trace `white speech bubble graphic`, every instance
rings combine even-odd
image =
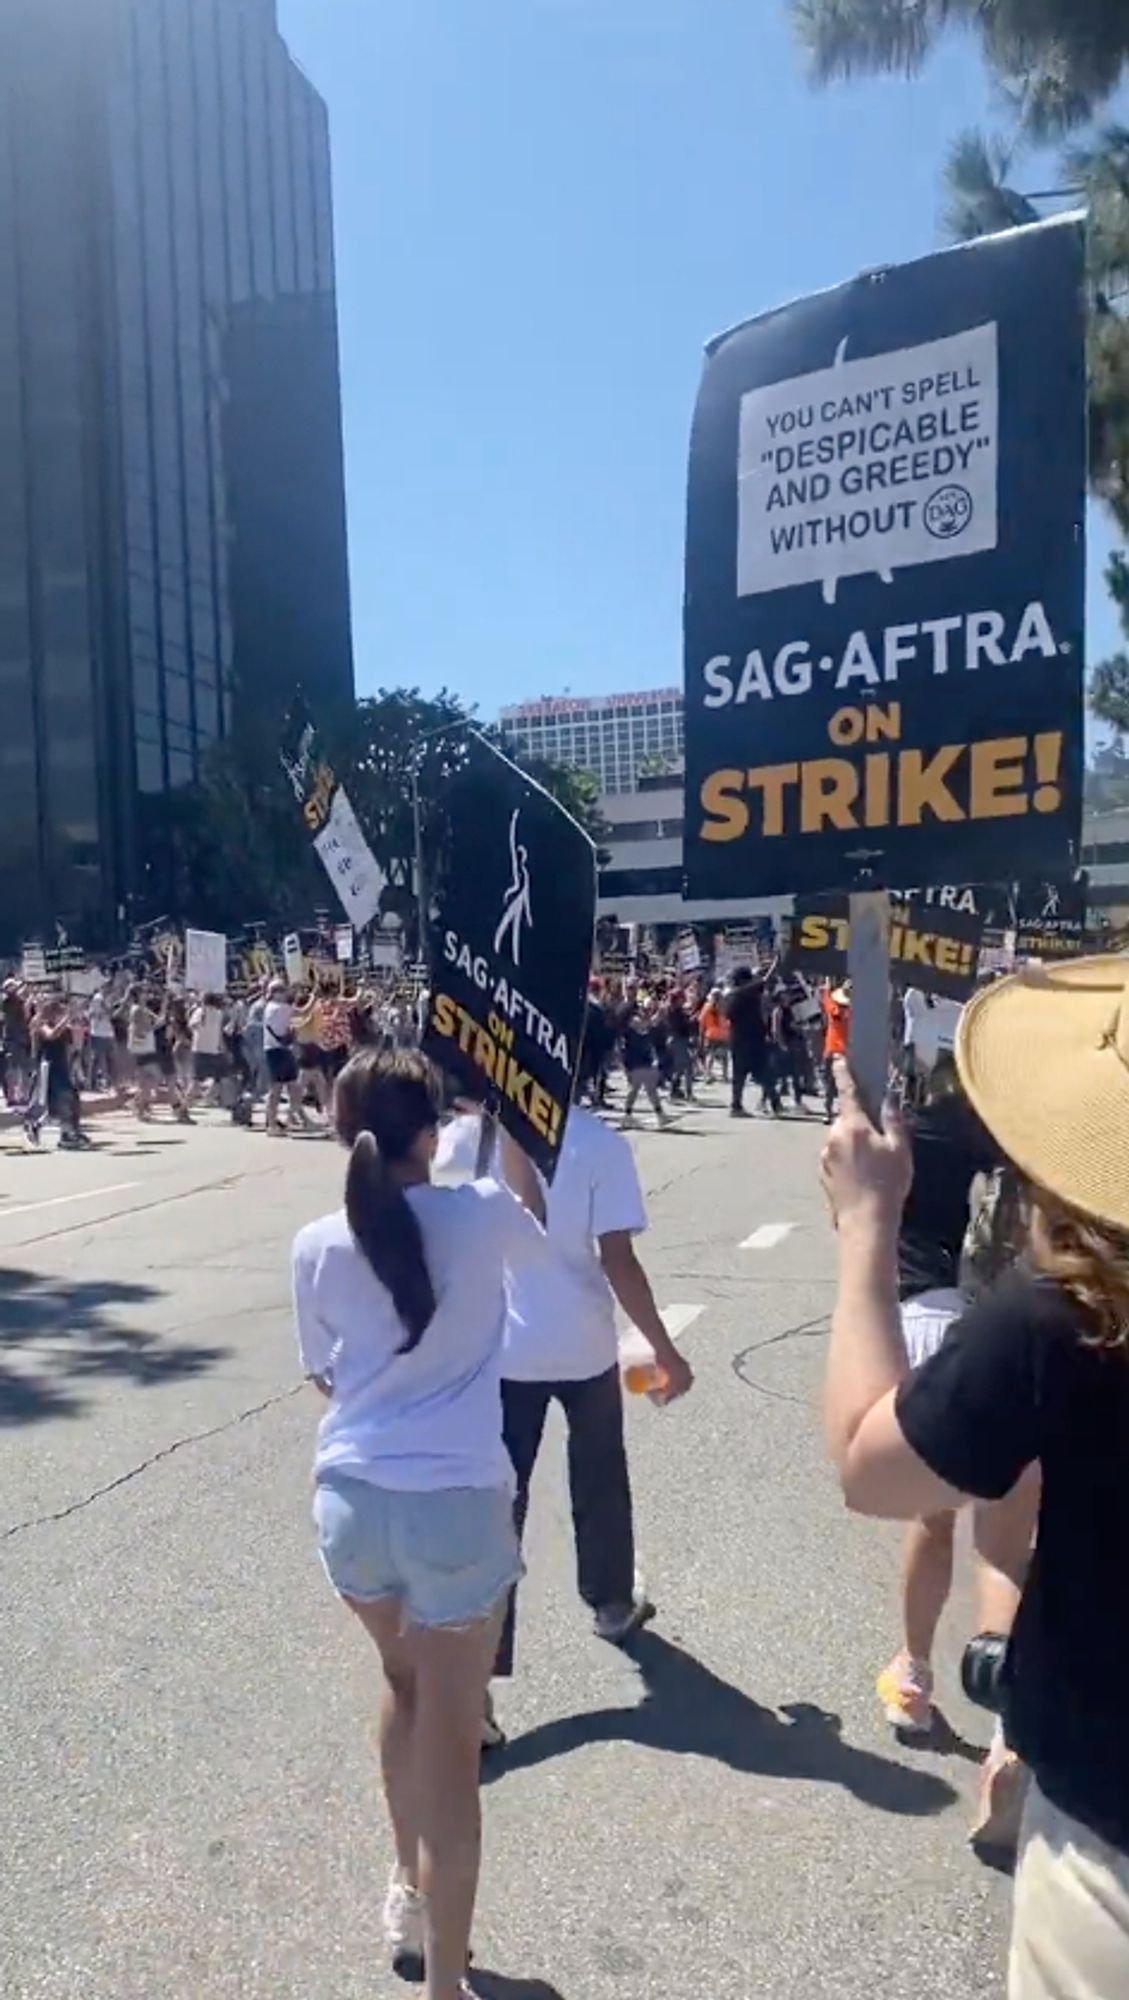
[[[895,569],[993,550],[998,542],[998,335],[995,321],[936,341],[857,360],[846,360],[844,341],[831,367],[750,391],[741,400],[738,465],[737,594],[745,597],[816,581],[832,603],[839,578],[874,572],[889,581]]]

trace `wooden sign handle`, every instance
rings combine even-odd
[[[851,1008],[849,1038],[849,1064],[863,1105],[874,1124],[879,1125],[889,1077],[890,964],[889,953],[890,908],[888,891],[880,890],[851,894],[848,966],[851,988]]]

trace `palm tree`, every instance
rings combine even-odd
[[[987,139],[976,130],[963,133],[953,144],[945,165],[944,180],[946,198],[942,221],[946,234],[955,242],[1037,222],[1041,213],[1029,197],[1012,188],[1008,180],[1012,156],[1000,141]]]
[[[1088,143],[1069,149],[1062,163],[1063,192],[1087,204],[1090,220],[1087,249],[1090,303],[1088,358],[1090,385],[1090,473],[1093,490],[1109,506],[1124,533],[1129,534],[1129,129],[1110,125]],[[1010,156],[1001,146],[972,131],[956,140],[945,169],[946,205],[943,219],[949,236],[960,240],[1039,220],[1041,211],[1036,201],[1009,185]]]
[[[1023,136],[1045,141],[1078,128],[1109,100],[1129,67],[1129,10],[1122,0],[791,0],[791,11],[815,80],[821,83],[865,73],[891,72],[911,76],[920,70],[946,29],[962,28],[978,36],[986,65],[1015,109]]]

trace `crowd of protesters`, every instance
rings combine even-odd
[[[91,1143],[82,1122],[83,1095],[93,1094],[149,1123],[162,1106],[176,1123],[190,1125],[198,1106],[221,1106],[238,1124],[251,1125],[261,1103],[270,1133],[286,1133],[279,1111],[285,1095],[294,1127],[326,1126],[331,1082],[351,1054],[363,1046],[392,1049],[413,1045],[418,1037],[419,995],[406,986],[346,982],[328,971],[293,989],[279,978],[266,979],[240,993],[188,992],[164,978],[119,979],[87,996],[70,996],[11,977],[0,987],[0,1092],[31,1146],[39,1147],[45,1123],[57,1124],[62,1149],[84,1148]]]
[[[425,997],[416,983],[351,978],[325,967],[298,985],[275,975],[230,992],[191,992],[165,977],[116,978],[87,997],[71,997],[9,977],[0,990],[0,1091],[35,1146],[48,1119],[58,1125],[60,1146],[83,1147],[82,1094],[95,1093],[149,1122],[162,1107],[175,1122],[188,1126],[199,1106],[223,1107],[239,1125],[262,1123],[270,1136],[328,1128],[333,1081],[351,1055],[364,1048],[400,1050],[418,1045]],[[624,1116],[629,1127],[642,1100],[660,1127],[707,1082],[727,1086],[731,1118],[799,1113],[832,1119],[836,1105],[835,1058],[846,1051],[851,998],[846,984],[827,979],[816,984],[771,958],[756,966],[739,965],[720,982],[660,970],[592,975],[580,1079],[581,1096],[598,1108],[607,1105],[613,1078],[622,1077]],[[942,1047],[951,1047],[957,1007],[913,991],[898,1000],[891,1042],[908,1101],[915,1101]]]
[[[730,1116],[747,1118],[746,1091],[751,1084],[759,1094],[758,1110],[780,1118],[788,1105],[802,1112],[813,1099],[829,1120],[835,1104],[834,1057],[845,1050],[850,998],[845,986],[827,979],[817,988],[799,973],[783,973],[776,958],[761,967],[738,966],[722,984],[661,974],[633,980],[594,977],[590,986],[582,1084],[596,1105],[606,1101],[609,1076],[618,1062],[626,1077],[626,1117],[630,1124],[640,1097],[647,1099],[660,1126],[669,1114],[663,1103],[692,1102],[697,1082],[721,1080],[730,1088]]]

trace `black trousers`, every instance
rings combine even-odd
[[[736,1040],[731,1047],[732,1060],[731,1083],[731,1105],[734,1110],[742,1110],[746,1083],[751,1079],[763,1092],[767,1103],[773,1108],[779,1105],[779,1095],[767,1045],[763,1044],[749,1045]]]
[[[560,1402],[568,1428],[568,1467],[580,1597],[592,1608],[631,1604],[634,1589],[635,1559],[631,1494],[624,1439],[623,1406],[618,1367],[584,1380],[556,1382],[502,1381],[504,1437],[516,1474],[515,1520],[520,1538],[528,1509],[529,1488],[551,1401]],[[511,1594],[495,1667],[497,1677],[512,1676],[516,1617],[516,1591]]]

